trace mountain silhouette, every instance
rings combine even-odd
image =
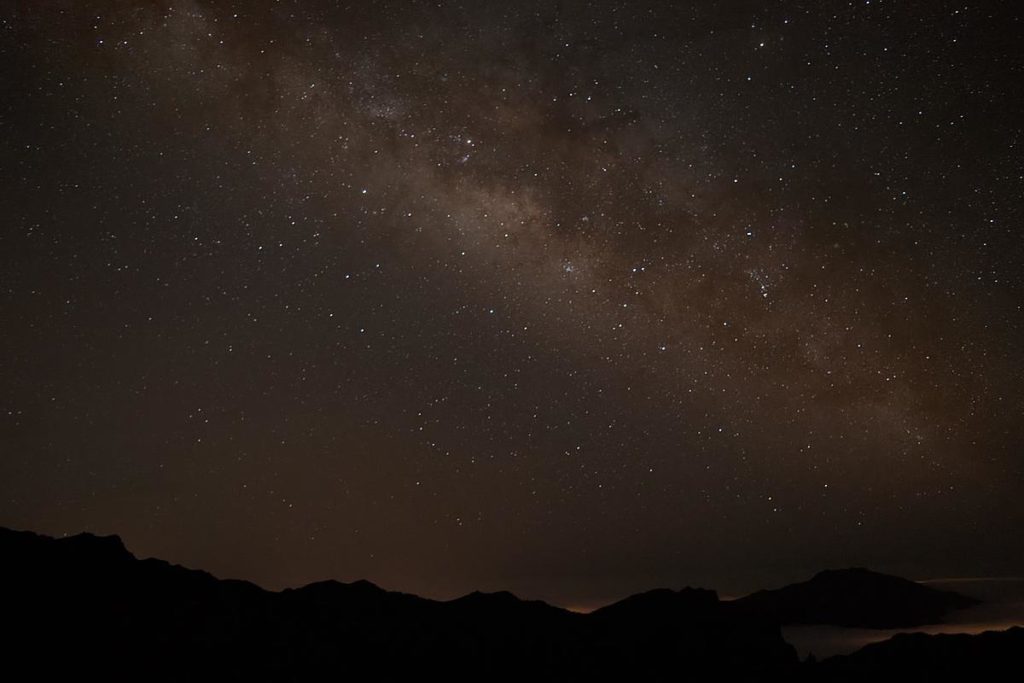
[[[937,590],[913,581],[860,568],[821,571],[808,581],[773,590],[763,590],[732,602],[733,607],[739,614],[762,617],[781,624],[812,624],[872,628],[905,628],[938,623],[950,612],[977,604],[977,600],[953,592]]]
[[[136,560],[117,536],[79,535],[60,539],[0,528],[0,599],[7,628],[0,653],[7,670],[24,670],[43,680],[69,676],[96,676],[106,680],[253,680],[302,681],[329,678],[384,681],[429,677],[458,681],[510,681],[847,680],[858,672],[911,666],[907,662],[940,646],[929,640],[893,640],[887,649],[868,649],[848,657],[801,664],[794,649],[783,640],[775,608],[783,601],[722,602],[714,591],[694,588],[655,590],[635,595],[587,614],[574,613],[540,601],[522,600],[509,592],[472,593],[453,600],[439,601],[383,589],[367,581],[323,581],[274,593],[246,581],[225,580],[155,559]],[[813,589],[895,585],[904,580],[858,571],[815,576]],[[1019,633],[1006,639],[956,640],[956,655],[967,659],[982,651],[993,661],[1001,661],[1004,647],[1019,647]],[[836,610],[844,601],[825,602],[836,613],[863,620],[863,612]],[[784,589],[764,593],[792,595]]]
[[[778,626],[732,621],[712,591],[704,592],[699,609],[688,611],[681,602],[674,618],[644,624],[643,609],[616,616],[614,606],[593,615],[578,614],[542,602],[521,600],[509,593],[473,593],[451,601],[437,601],[381,589],[368,582],[325,581],[278,592],[266,591],[248,582],[225,580],[158,560],[136,560],[118,538],[86,534],[60,539],[0,529],[0,594],[7,623],[16,625],[4,646],[7,667],[25,666],[43,680],[63,675],[99,674],[108,680],[207,680],[211,679],[306,680],[332,676],[365,680],[407,680],[430,675],[449,680],[619,680],[641,675],[647,680],[678,680],[681,671],[701,676],[722,673],[734,680],[761,680],[794,671],[799,664],[794,649],[782,639]]]
[[[840,682],[888,680],[913,681],[971,681],[1012,680],[1013,671],[1019,671],[1024,650],[1024,628],[1015,627],[1004,631],[991,631],[975,635],[959,634],[942,634],[932,635],[917,633],[898,634],[887,640],[868,645],[849,655],[834,656],[815,664],[805,665],[804,672],[805,680]]]

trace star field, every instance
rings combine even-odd
[[[1024,570],[1022,449],[1024,302],[1021,17],[1010,2],[300,2],[165,1],[0,3],[0,216],[0,483],[0,523],[52,533],[118,532],[134,550],[276,588],[334,576],[437,597],[499,588],[564,604],[593,603],[654,586],[702,585],[743,592],[832,566],[864,565],[917,577],[1010,574]]]

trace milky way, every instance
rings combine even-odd
[[[335,576],[433,596],[500,588],[565,604],[594,603],[653,586],[708,585],[729,593],[799,578],[825,566],[863,565],[920,577],[1024,572],[1024,462],[1022,178],[1022,22],[1011,2],[636,3],[172,2],[2,2],[0,135],[0,353],[0,523],[50,533],[119,532],[132,550],[277,588]]]

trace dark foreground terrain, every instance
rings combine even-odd
[[[806,623],[867,626],[913,625],[942,619],[948,612],[974,603],[970,598],[860,569],[821,573],[808,582],[730,602],[720,601],[714,591],[688,588],[678,591],[664,589],[636,595],[588,614],[573,613],[541,602],[521,600],[509,593],[475,594],[444,602],[383,590],[368,582],[342,583],[328,581],[274,593],[243,581],[226,580],[154,559],[137,560],[116,537],[78,536],[58,539],[0,528],[0,601],[6,633],[0,653],[6,671],[25,671],[39,681],[69,675],[110,680],[405,680],[427,677],[445,680],[671,681],[692,680],[980,680],[1019,669],[1024,660],[1024,628],[974,636],[902,635],[844,656],[802,663],[781,634],[782,623]]]

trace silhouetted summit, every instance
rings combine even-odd
[[[885,641],[871,644],[849,655],[835,656],[808,667],[805,675],[808,680],[838,682],[869,681],[980,681],[1013,680],[1020,675],[1021,659],[1024,654],[1024,628],[1016,627],[1008,630],[987,632],[976,635],[956,634],[929,635],[921,633],[898,634]]]
[[[763,590],[735,601],[733,605],[742,615],[763,617],[782,624],[823,624],[853,627],[880,628],[899,628],[938,623],[951,611],[977,604],[977,600],[953,592],[937,590],[909,580],[860,568],[821,571],[808,581],[773,590]]]
[[[678,620],[681,615],[711,614],[717,612],[721,606],[716,592],[712,590],[687,587],[677,591],[669,589],[657,589],[634,595],[596,610],[592,614],[599,618],[614,618],[634,621],[661,622],[667,620]]]
[[[2,653],[7,670],[25,670],[43,681],[71,675],[114,680],[319,680],[327,678],[385,681],[438,677],[450,681],[500,681],[857,680],[887,678],[891,672],[940,671],[985,672],[1010,660],[1022,645],[1024,630],[975,637],[899,637],[848,656],[799,665],[794,649],[783,640],[778,620],[884,624],[896,620],[933,619],[937,609],[965,604],[965,598],[862,569],[822,572],[808,582],[723,603],[714,591],[692,588],[655,590],[635,595],[584,616],[538,601],[524,601],[507,592],[469,594],[446,602],[383,589],[369,582],[324,581],[274,593],[244,581],[225,580],[155,559],[136,560],[117,537],[83,534],[59,540],[0,528],[0,593],[8,634]]]
[[[5,649],[7,667],[30,666],[41,679],[68,673],[102,676],[106,680],[295,680],[320,679],[326,671],[342,679],[397,680],[434,675],[447,680],[624,680],[640,675],[646,680],[677,680],[683,673],[698,675],[722,674],[733,680],[762,680],[795,671],[796,653],[782,638],[779,627],[732,620],[711,591],[681,592],[664,603],[672,618],[660,618],[655,592],[590,615],[577,614],[539,601],[524,601],[507,592],[472,594],[442,602],[384,590],[368,582],[325,581],[274,593],[243,581],[227,581],[158,560],[136,560],[117,538],[82,535],[60,539],[0,529],[0,596],[8,622],[17,626]]]

